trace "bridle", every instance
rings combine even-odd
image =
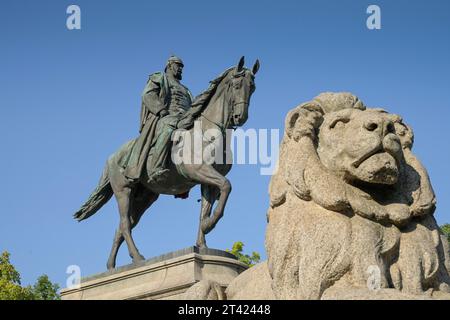
[[[226,130],[226,129],[230,128],[234,130],[236,130],[238,126],[234,125],[230,126],[231,120],[234,115],[234,111],[236,106],[242,104],[246,104],[246,102],[244,101],[240,101],[240,102],[231,104],[230,112],[229,113],[227,119],[223,125],[212,120],[205,116],[202,111],[200,116],[202,117],[219,128],[222,134],[224,134]],[[230,79],[228,82],[227,92],[229,92],[232,82]]]

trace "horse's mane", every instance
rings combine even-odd
[[[223,72],[218,77],[211,81],[209,87],[204,91],[195,97],[192,104],[191,108],[183,115],[182,119],[189,117],[192,119],[196,119],[209,103],[211,99],[215,93],[218,87],[221,82],[228,74],[230,72],[235,68],[231,67]]]

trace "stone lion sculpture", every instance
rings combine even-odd
[[[267,261],[244,272],[231,283],[226,292],[227,299],[395,299],[450,298],[450,262],[448,241],[439,229],[433,216],[436,200],[427,172],[412,152],[413,131],[400,117],[380,109],[368,108],[355,96],[349,93],[323,93],[314,99],[291,110],[286,117],[285,132],[280,150],[278,168],[269,185],[270,207],[267,214],[268,224],[266,234]]]

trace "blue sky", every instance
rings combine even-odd
[[[349,91],[359,96],[367,105],[381,107],[401,115],[415,130],[415,152],[428,169],[438,200],[437,219],[440,224],[450,222],[448,122],[450,115],[450,1],[367,1],[363,0],[319,1],[158,1],[43,1],[3,0],[0,6],[0,127],[2,182],[0,186],[0,251],[8,250],[26,285],[33,282],[41,274],[45,273],[65,287],[67,265],[78,264],[84,276],[104,271],[118,217],[113,199],[94,217],[82,223],[76,223],[72,216],[96,185],[105,161],[121,144],[137,135],[140,107],[140,95],[149,74],[162,69],[169,54],[178,54],[185,62],[183,81],[195,95],[207,87],[210,81],[245,54],[249,68],[258,57],[261,62],[246,128],[282,128],[287,111],[324,91]],[[238,165],[229,174],[233,189],[224,217],[207,239],[210,248],[229,249],[234,241],[244,241],[246,250],[264,253],[265,217],[268,204],[267,188],[270,177],[259,175],[259,165]],[[133,233],[142,254],[148,257],[194,245],[197,230],[199,189],[195,188],[187,201],[163,196],[144,216]],[[66,8],[71,4],[80,5],[82,17],[82,30],[69,31],[66,27]],[[382,15],[382,29],[374,31],[366,29],[366,8],[371,4],[380,5]],[[122,247],[118,259],[119,266],[130,262],[126,248]]]

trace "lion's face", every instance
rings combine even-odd
[[[414,137],[412,130],[398,115],[388,113],[380,109],[368,108],[355,96],[349,93],[333,93],[327,92],[291,110],[286,117],[286,128],[281,147],[277,172],[272,177],[269,190],[271,209],[275,210],[285,204],[290,205],[290,199],[300,199],[301,203],[310,201],[327,210],[348,214],[352,212],[366,219],[383,222],[389,221],[397,226],[404,226],[414,216],[422,216],[433,213],[435,208],[435,196],[426,170],[412,152]]]
[[[392,185],[397,182],[399,175],[399,168],[402,151],[399,137],[396,132],[392,116],[380,109],[368,109],[364,110],[354,109],[346,109],[325,114],[324,119],[319,131],[317,152],[324,166],[350,182],[362,181],[367,183]]]

